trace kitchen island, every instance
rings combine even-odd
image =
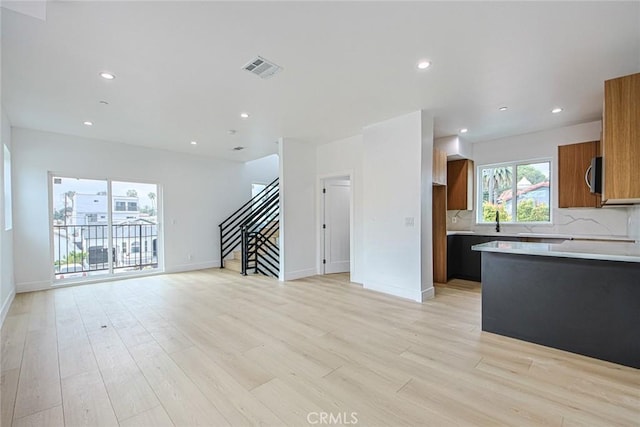
[[[472,249],[482,252],[482,330],[633,367],[640,368],[640,245],[633,243],[589,242],[567,241],[558,244],[503,241],[495,241],[476,245]]]

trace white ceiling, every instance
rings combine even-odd
[[[594,120],[602,115],[603,80],[640,71],[640,2],[409,2],[192,2],[54,1],[47,3],[46,21],[4,9],[2,13],[2,103],[14,126],[247,161],[277,151],[276,140],[282,136],[320,144],[360,133],[363,126],[419,109],[433,110],[437,137],[456,134],[461,127],[470,128],[464,139],[474,142]],[[240,68],[258,54],[285,68],[280,74],[264,81]],[[415,65],[422,57],[432,61],[432,68],[418,72]],[[118,78],[109,82],[97,76],[103,70],[113,71]],[[549,113],[555,105],[565,108],[559,115]],[[239,152],[230,150],[238,144],[249,148]],[[252,115],[248,120],[238,117],[244,110]],[[85,119],[95,122],[94,127],[83,126]],[[505,113],[497,110],[503,105],[510,107]]]

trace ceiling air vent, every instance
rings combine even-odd
[[[243,66],[243,69],[252,73],[258,76],[263,79],[269,78],[278,72],[282,70],[282,68],[274,63],[267,60],[259,56]]]

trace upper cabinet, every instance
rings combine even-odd
[[[432,180],[434,185],[447,185],[447,156],[446,152],[438,149],[433,149],[433,161]]]
[[[603,137],[601,146],[603,159],[603,179],[602,200],[603,204],[625,204],[640,203],[640,73],[606,81],[603,120]]]
[[[560,208],[583,207],[600,207],[600,196],[591,193],[588,182],[590,172],[592,158],[599,154],[599,141],[588,142],[559,146],[558,149],[558,199]]]
[[[473,210],[474,169],[474,164],[472,160],[464,159],[460,160],[451,161],[447,163],[447,210]]]

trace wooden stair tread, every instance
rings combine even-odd
[[[224,260],[224,268],[234,271],[241,272],[242,270],[241,260],[239,259],[228,259]]]

